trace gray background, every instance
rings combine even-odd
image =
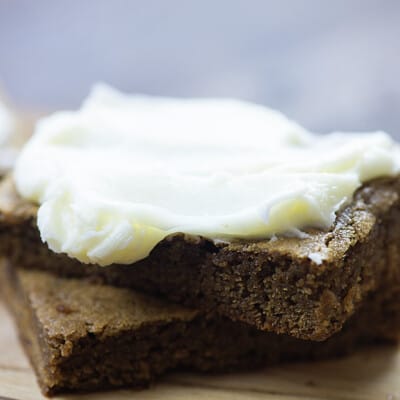
[[[314,131],[384,129],[400,138],[400,1],[394,0],[319,0],[242,1],[214,0],[193,1],[61,0],[13,0],[0,0],[0,84],[17,104],[28,108],[51,109],[62,107],[76,107],[94,82],[101,80],[108,82],[123,90],[177,96],[233,96],[255,101],[280,109]]]

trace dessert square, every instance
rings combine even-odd
[[[399,208],[400,178],[378,179],[365,184],[357,191],[351,203],[339,212],[333,227],[328,230],[308,229],[304,238],[284,237],[273,240],[239,241],[232,243],[216,243],[199,236],[179,234],[169,236],[157,245],[148,257],[132,265],[113,265],[105,267],[84,264],[63,254],[54,253],[41,240],[37,225],[37,206],[23,199],[17,194],[12,178],[8,177],[0,185],[0,220],[1,248],[15,264],[22,268],[47,270],[65,277],[95,277],[110,285],[134,288],[156,295],[162,295],[170,301],[197,308],[205,312],[213,312],[233,320],[247,323],[259,329],[309,340],[324,340],[340,330],[344,324],[365,301],[372,292],[381,292],[386,285],[399,285],[399,259],[400,217]]]
[[[244,323],[235,323],[226,318],[203,314],[198,311],[171,304],[132,290],[103,285],[87,279],[73,279],[61,278],[47,272],[21,269],[4,258],[0,264],[0,286],[2,296],[12,313],[18,328],[21,342],[37,375],[38,381],[44,394],[53,395],[60,393],[100,390],[127,386],[140,388],[148,385],[157,377],[171,370],[212,372],[233,371],[258,367],[288,360],[309,360],[334,357],[348,353],[363,345],[381,341],[397,340],[400,330],[399,316],[396,308],[399,297],[397,287],[389,285],[368,298],[361,309],[346,323],[342,331],[324,342],[305,341],[288,336],[260,331]]]

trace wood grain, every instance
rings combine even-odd
[[[395,347],[388,346],[368,349],[348,358],[318,363],[288,364],[251,373],[217,375],[213,376],[197,374],[172,374],[150,389],[142,391],[124,390],[88,395],[57,397],[72,400],[150,400],[154,399],[161,400],[211,399],[220,400],[303,400],[307,399],[320,400],[324,399],[331,400],[400,400],[400,351]],[[29,364],[18,343],[12,321],[0,302],[0,400],[33,400],[44,399],[40,392]]]

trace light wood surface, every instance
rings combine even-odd
[[[213,399],[218,400],[256,400],[261,399],[272,400],[321,399],[366,400],[400,400],[400,352],[393,346],[374,348],[362,351],[351,357],[327,362],[296,364],[288,364],[263,370],[258,372],[210,376],[182,373],[169,375],[152,388],[142,391],[124,390],[88,395],[57,397],[72,400],[139,400],[191,400]],[[32,400],[43,399],[37,386],[33,372],[18,342],[13,322],[3,306],[0,302],[0,400]]]

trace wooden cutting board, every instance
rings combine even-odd
[[[269,368],[258,372],[210,376],[191,374],[173,374],[166,377],[154,387],[143,391],[124,390],[98,394],[61,397],[71,400],[123,400],[127,399],[160,400],[200,400],[204,399],[227,400],[261,399],[272,400],[321,399],[372,400],[400,400],[400,352],[395,346],[370,348],[348,358],[326,362],[295,364],[288,364],[273,368]],[[18,342],[12,320],[0,302],[0,400],[31,400],[44,399],[37,386],[33,372]]]

